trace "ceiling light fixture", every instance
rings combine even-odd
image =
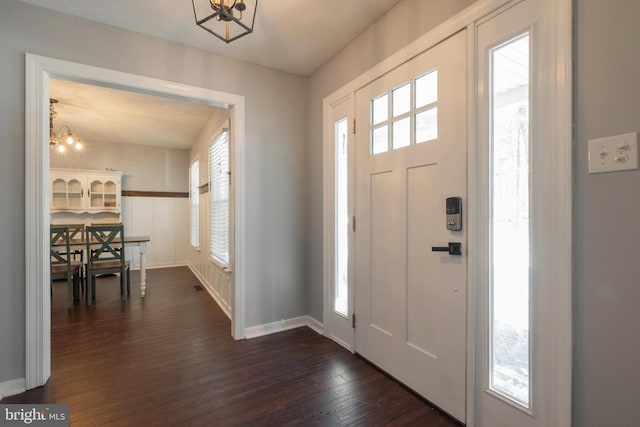
[[[57,134],[54,130],[53,121],[57,114],[54,108],[54,104],[58,103],[58,100],[50,98],[50,106],[49,110],[50,122],[49,143],[51,147],[62,153],[66,151],[66,147],[72,147],[78,150],[82,150],[82,144],[79,135],[75,132],[67,125],[62,125]]]
[[[196,24],[220,39],[228,43],[248,34],[253,31],[258,0],[192,0]]]

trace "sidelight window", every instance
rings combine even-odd
[[[530,324],[530,154],[529,34],[525,34],[496,47],[490,51],[491,77],[491,133],[490,137],[491,145],[491,306],[490,389],[527,408],[530,406],[531,349]]]

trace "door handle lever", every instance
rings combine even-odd
[[[450,242],[449,241],[448,246],[434,246],[430,249],[435,252],[448,252],[450,256],[451,255],[455,255],[458,256],[462,255],[461,248],[461,243],[459,242]]]

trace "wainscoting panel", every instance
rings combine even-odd
[[[212,261],[209,254],[209,218],[210,214],[209,197],[210,192],[205,192],[200,195],[200,231],[199,235],[200,247],[196,248],[191,247],[188,238],[186,239],[189,256],[190,267],[226,315],[231,319],[232,305],[231,285],[232,281],[232,272],[224,270]],[[189,220],[187,215],[186,223],[188,224]]]
[[[125,235],[148,235],[152,238],[147,247],[147,268],[187,265],[189,261],[187,248],[189,239],[188,232],[189,227],[188,218],[188,198],[144,197],[126,197],[122,197],[122,221],[125,226]],[[138,247],[126,248],[127,258],[131,260],[133,269],[139,269]]]

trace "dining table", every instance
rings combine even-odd
[[[144,298],[146,294],[146,254],[147,244],[150,240],[150,236],[124,236],[124,244],[125,248],[133,246],[139,247],[140,280],[140,289],[141,297]],[[75,237],[69,241],[70,243],[70,250],[86,250],[87,247],[85,237]],[[91,248],[94,249],[98,248],[102,245],[96,240],[91,242]],[[118,237],[112,240],[113,243],[120,243],[121,241]],[[56,246],[66,246],[65,242],[60,241]]]

